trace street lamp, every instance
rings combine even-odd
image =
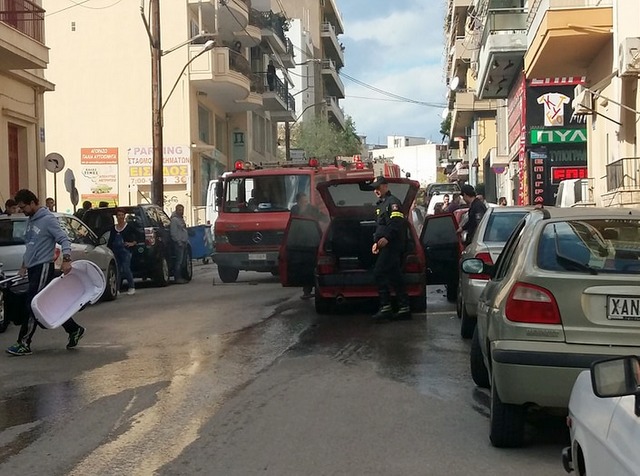
[[[163,114],[161,64],[162,56],[170,53],[181,47],[191,43],[195,40],[212,36],[205,33],[201,33],[170,49],[163,51],[161,47],[160,6],[160,0],[149,0],[150,16],[150,21],[147,21],[144,10],[144,4],[145,0],[141,0],[140,11],[143,22],[149,38],[151,57],[152,120],[152,188],[151,192],[152,202],[162,207],[164,200],[163,153]],[[213,41],[209,40],[201,52],[189,61],[182,71],[200,54],[211,49],[214,45]]]
[[[174,91],[179,83],[182,76],[191,63],[200,56],[206,52],[214,48],[216,44],[214,40],[207,40],[203,46],[202,50],[192,57],[184,66],[178,76],[172,88],[167,96],[164,101],[161,109],[163,110]]]

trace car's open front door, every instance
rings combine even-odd
[[[317,257],[317,253],[322,234],[318,221],[309,218],[298,216],[291,216],[286,229],[279,253],[279,272],[280,280],[283,286],[313,286]]]
[[[425,220],[420,239],[425,253],[427,272],[427,284],[457,284],[459,272],[459,261],[461,249],[459,237],[457,233],[457,223],[453,214],[429,215]]]

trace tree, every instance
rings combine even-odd
[[[347,116],[345,123],[345,130],[340,130],[324,118],[320,117],[316,117],[312,120],[301,123],[294,126],[291,132],[291,142],[293,147],[303,149],[308,157],[315,157],[322,160],[333,160],[336,156],[362,154],[362,145],[358,136],[355,131],[355,125],[351,117]]]
[[[443,137],[443,142],[445,137],[449,138],[450,134],[451,122],[451,114],[449,111],[446,118],[441,122],[440,131]]]

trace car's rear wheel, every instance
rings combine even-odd
[[[163,287],[168,285],[170,276],[169,269],[168,261],[165,257],[161,257],[158,267],[156,271],[154,279],[154,283],[158,286]]]
[[[317,313],[322,315],[331,313],[333,304],[332,300],[325,298],[320,297],[316,289],[314,300],[315,309]]]
[[[185,261],[183,265],[183,278],[187,281],[191,281],[193,277],[193,268],[192,253],[190,248],[187,248],[185,255]]]
[[[239,274],[239,270],[235,268],[224,266],[218,266],[218,273],[220,278],[223,283],[231,283],[236,282]]]
[[[488,371],[484,362],[482,351],[480,344],[479,335],[477,329],[474,329],[471,345],[470,354],[470,367],[472,379],[476,385],[482,388],[489,388],[490,386]]]
[[[0,333],[1,333],[5,332],[8,327],[10,322],[7,315],[6,316],[4,301],[4,295],[1,291],[0,294]]]
[[[494,379],[492,379],[491,386],[490,427],[490,439],[493,446],[502,448],[511,447],[519,447],[523,445],[524,439],[525,407],[521,405],[507,404],[501,401],[498,394]]]
[[[423,312],[427,309],[426,294],[426,289],[425,292],[418,296],[410,297],[410,305],[412,312]]]
[[[118,276],[116,264],[112,260],[109,264],[106,275],[106,284],[104,292],[101,298],[105,301],[114,301],[117,297],[119,284],[118,281]]]
[[[473,336],[477,321],[468,314],[466,310],[466,304],[463,299],[461,309],[461,337],[465,339],[469,339]]]

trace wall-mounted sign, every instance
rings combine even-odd
[[[533,145],[539,144],[564,143],[583,143],[587,141],[587,133],[586,128],[581,128],[579,129],[535,129],[530,131],[530,143]]]
[[[526,93],[526,127],[530,130],[536,129],[545,130],[556,130],[585,129],[586,116],[580,115],[575,115],[571,106],[571,102],[574,96],[574,85],[549,85],[535,86],[530,83]],[[533,142],[534,138],[533,134],[529,135],[533,144],[538,143],[553,143],[551,142]]]
[[[547,180],[547,165],[546,167],[547,155],[545,150],[531,150],[529,153],[530,161],[531,179],[530,183],[531,197],[532,204],[544,204],[545,200]]]
[[[175,146],[164,146],[163,151],[163,183],[185,185],[189,183],[191,160],[191,151],[189,146],[181,145]],[[153,147],[136,146],[128,149],[129,175],[131,185],[147,185],[151,184],[153,175]]]
[[[85,201],[91,201],[94,206],[98,206],[99,202],[106,201],[112,206],[118,204],[118,167],[119,149],[116,147],[95,147],[91,148],[81,148],[80,153],[81,162],[80,173],[76,183],[80,200]]]
[[[551,181],[553,184],[557,184],[563,180],[574,179],[580,179],[588,177],[588,168],[585,166],[560,166],[558,167],[551,167]]]

